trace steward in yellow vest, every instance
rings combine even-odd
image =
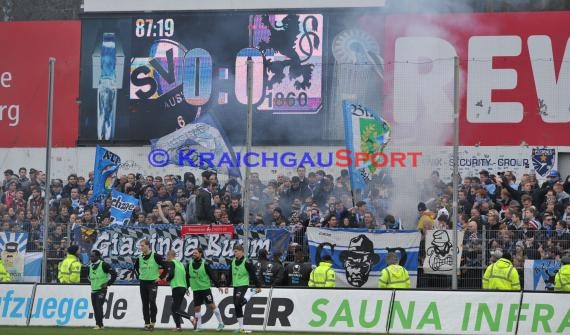
[[[555,291],[559,291],[570,292],[570,255],[566,254],[566,255],[562,257],[561,261],[562,265],[555,277]]]
[[[502,257],[492,264],[488,266],[483,277],[483,289],[513,291],[518,291],[521,289],[520,284],[519,275],[516,269],[512,264],[512,257],[509,253],[505,252]]]
[[[409,275],[408,271],[403,267],[398,264],[399,262],[398,256],[392,252],[388,252],[386,259],[388,266],[382,270],[379,278],[378,285],[379,288],[402,288],[406,289],[411,287]]]
[[[334,288],[336,281],[336,274],[332,266],[332,259],[330,255],[324,255],[321,260],[319,264],[310,274],[309,283],[309,287],[326,288]]]
[[[11,280],[11,276],[9,272],[6,269],[2,260],[0,258],[0,282],[10,282]]]
[[[81,269],[81,263],[78,258],[79,254],[79,247],[76,245],[71,245],[67,250],[67,255],[65,259],[59,263],[58,268],[58,279],[60,283],[65,284],[76,284],[80,283]]]

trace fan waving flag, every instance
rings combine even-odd
[[[206,113],[193,122],[175,131],[156,140],[151,141],[152,150],[161,149],[166,151],[170,158],[169,164],[190,166],[206,170],[206,169],[215,170],[220,173],[241,178],[240,170],[232,147],[227,138],[223,129],[213,115]]]
[[[89,200],[90,204],[100,201],[110,193],[116,179],[119,167],[121,163],[121,158],[117,155],[106,149],[98,145],[97,144],[96,150],[94,172],[93,195]]]
[[[134,209],[139,205],[139,199],[112,189],[112,205],[110,211],[111,218],[110,219],[110,224],[125,225],[129,223]]]
[[[343,112],[345,128],[345,143],[350,159],[349,169],[351,188],[353,190],[363,190],[371,179],[373,175],[379,171],[379,167],[374,164],[375,162],[382,163],[383,158],[381,154],[390,140],[391,129],[390,125],[375,112],[369,108],[360,105],[354,102],[343,100]]]

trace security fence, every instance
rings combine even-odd
[[[142,225],[100,227],[96,224],[53,223],[49,225],[46,249],[42,244],[44,230],[33,222],[22,231],[28,234],[12,232],[27,237],[15,239],[26,243],[24,248],[17,248],[27,254],[23,281],[39,281],[38,269],[32,261],[46,257],[47,271],[46,283],[57,283],[57,265],[65,257],[67,248],[72,244],[80,246],[82,263],[87,266],[89,262],[88,253],[94,249],[101,250],[104,259],[115,267],[119,273],[118,281],[124,283],[137,283],[132,266],[134,259],[139,256],[138,241],[147,237],[156,252],[163,255],[170,249],[176,250],[183,262],[189,262],[191,251],[197,247],[202,247],[209,262],[219,281],[224,283],[232,255],[232,247],[247,240],[249,244],[248,257],[256,264],[272,263],[275,271],[259,275],[263,282],[265,276],[270,276],[270,286],[303,285],[303,281],[292,284],[288,279],[292,276],[300,277],[301,268],[305,269],[305,277],[326,253],[333,257],[333,267],[337,273],[337,287],[362,288],[377,287],[379,273],[386,265],[387,252],[395,252],[399,257],[399,263],[409,271],[413,287],[425,289],[452,289],[452,281],[456,275],[459,289],[481,289],[483,275],[488,267],[501,258],[509,260],[518,273],[521,290],[554,290],[554,277],[561,265],[560,260],[570,249],[570,233],[566,230],[551,230],[546,227],[536,230],[503,226],[503,229],[489,229],[483,224],[480,229],[474,225],[466,225],[466,229],[457,231],[457,243],[455,247],[453,230],[444,229],[425,229],[424,231],[310,227],[292,225],[287,227],[255,226],[247,229],[243,226],[229,227],[233,234],[223,234],[211,233],[214,226]],[[258,256],[261,249],[268,250],[269,258],[262,263]],[[453,250],[457,250],[457,273],[453,266]],[[10,262],[15,256],[3,253],[4,262]],[[81,278],[86,282],[86,270]],[[185,227],[192,227],[188,234]]]

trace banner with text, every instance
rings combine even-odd
[[[81,25],[80,21],[42,21],[0,22],[0,45],[2,45],[2,56],[0,62],[0,140],[0,148],[46,147],[48,79],[48,63],[51,56],[56,60],[54,68],[55,72],[53,118],[53,147],[75,147],[78,133],[79,85],[80,41]]]
[[[113,189],[111,195],[112,193],[112,206],[110,212],[111,216],[110,220],[110,224],[117,224],[122,225],[127,224],[130,222],[133,210],[139,205],[139,199],[123,193],[117,191]]]
[[[134,273],[134,259],[140,255],[139,241],[143,239],[149,239],[152,250],[164,256],[171,249],[177,252],[178,259],[186,262],[190,260],[192,251],[199,246],[203,249],[205,258],[210,262],[213,269],[228,269],[233,255],[233,245],[242,244],[246,237],[241,226],[234,227],[238,238],[234,240],[232,234],[220,234],[215,232],[211,234],[206,231],[200,234],[190,234],[182,235],[180,225],[155,225],[153,226],[113,226],[99,230],[88,250],[96,249],[101,251],[103,259],[113,265],[117,270],[119,274],[118,280],[122,282],[129,282],[137,280]],[[249,228],[249,257],[255,259],[259,249],[265,249],[271,252],[280,252],[286,254],[290,239],[290,234],[288,230],[261,227],[263,228]]]

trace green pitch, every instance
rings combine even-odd
[[[155,335],[178,334],[193,334],[193,331],[189,329],[185,329],[181,332],[174,332],[169,329],[156,329],[152,332],[145,332],[140,329],[126,328],[106,328],[103,330],[95,330],[85,327],[10,327],[2,326],[0,329],[0,334],[5,335],[134,335],[151,334]],[[300,335],[310,334],[314,335],[319,333],[282,332],[267,332],[255,331],[251,334],[268,334],[272,335],[289,334],[294,333]],[[196,335],[232,334],[232,331],[224,331],[220,332],[212,331],[201,331]]]

